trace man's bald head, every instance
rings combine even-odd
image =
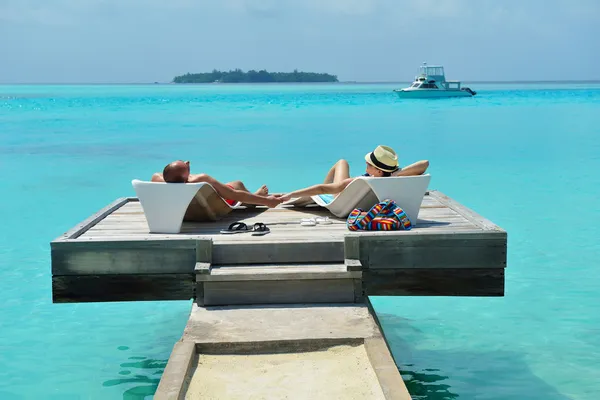
[[[169,164],[164,168],[163,173],[163,178],[165,182],[172,183],[184,183],[188,181],[190,171],[189,168],[189,162],[185,162],[180,160],[178,160]]]

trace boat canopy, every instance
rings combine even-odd
[[[420,77],[426,77],[429,79],[433,79],[439,82],[444,82],[445,80],[444,67],[439,65],[428,65],[424,62],[423,65],[419,67],[419,76],[414,80],[419,80]]]
[[[423,65],[419,67],[419,74],[421,75],[434,76],[444,76],[444,66],[428,65],[425,62]]]

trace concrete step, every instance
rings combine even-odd
[[[216,266],[203,270],[197,269],[196,279],[197,283],[197,301],[203,306],[217,305],[283,304],[300,303],[353,303],[357,301],[362,301],[361,271],[348,271],[346,264],[299,264],[226,265]]]

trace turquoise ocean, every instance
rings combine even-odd
[[[50,241],[118,197],[134,195],[131,179],[146,179],[174,159],[190,159],[193,172],[206,172],[224,181],[242,179],[252,190],[265,182],[272,191],[287,191],[320,182],[331,164],[342,157],[349,160],[353,174],[363,173],[365,154],[379,144],[395,147],[403,165],[422,159],[430,159],[431,189],[440,190],[508,230],[508,261],[505,298],[397,297],[372,297],[399,367],[415,399],[600,399],[600,149],[600,84],[469,84],[478,94],[473,98],[430,100],[399,100],[392,92],[393,84],[327,84],[319,85],[174,85],[0,86],[0,399],[151,399],[175,341],[181,337],[192,301],[66,304],[51,303]]]

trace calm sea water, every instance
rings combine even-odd
[[[151,399],[175,341],[181,336],[192,301],[76,304],[52,304],[49,242],[117,197],[134,195],[130,180],[149,177],[173,159],[190,159],[194,172],[206,172],[222,180],[241,179],[252,189],[266,182],[273,191],[286,191],[321,181],[328,167],[339,158],[349,159],[354,174],[363,172],[363,155],[380,143],[398,150],[402,164],[430,159],[431,188],[441,190],[500,225],[510,233],[505,298],[373,298],[400,369],[416,399],[600,399],[600,245],[600,174],[600,85],[469,85],[479,93],[474,99],[398,100],[391,91],[395,85],[335,85],[239,86],[216,85],[200,86],[0,86],[0,195],[0,399]]]

